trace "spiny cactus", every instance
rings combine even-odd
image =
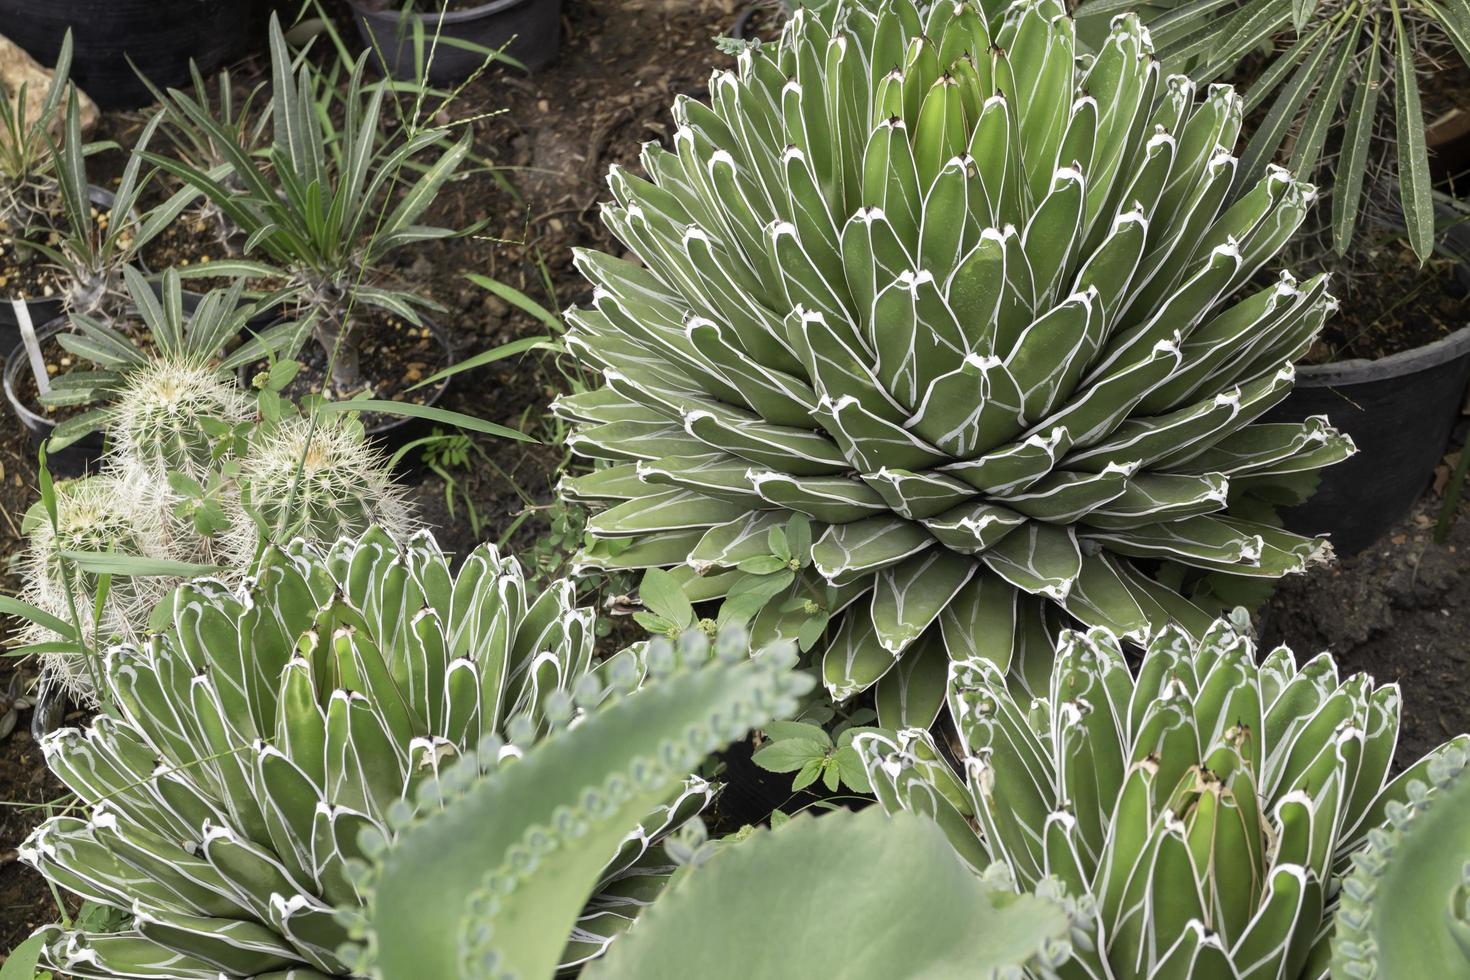
[[[361,924],[367,939],[364,962],[373,975],[395,980],[429,976],[536,980],[551,976],[576,917],[599,880],[607,857],[651,808],[667,798],[710,752],[793,709],[814,681],[792,670],[793,651],[772,648],[751,657],[747,639],[738,633],[722,635],[716,660],[703,633],[686,633],[677,647],[662,637],[648,645],[649,685],[630,694],[629,678],[607,690],[593,680],[578,687],[575,702],[586,711],[572,722],[572,704],[564,701],[551,719],[559,729],[528,752],[507,761],[505,748],[495,739],[461,762],[445,783],[461,789],[437,810],[439,787],[428,787],[419,797],[420,820],[404,824],[371,877],[371,899]]]
[[[69,552],[110,553],[152,559],[173,557],[171,534],[158,486],[137,475],[111,472],[56,484],[56,526],[38,506],[27,519],[28,545],[23,566],[23,599],[64,622],[79,620],[85,634],[96,634],[104,642],[114,639],[134,640],[140,636],[149,609],[165,594],[171,582],[155,577],[110,576],[100,621],[95,618],[100,577],[82,570],[64,555]],[[89,700],[92,681],[80,654],[43,653],[44,674],[73,694]],[[33,642],[55,639],[50,632],[34,625],[28,629],[26,640]]]
[[[348,937],[333,911],[363,899],[349,868],[365,827],[387,836],[424,801],[446,793],[452,759],[495,741],[500,756],[523,751],[562,716],[578,684],[639,683],[644,665],[633,650],[593,667],[592,612],[574,607],[574,587],[562,580],[533,597],[516,562],[487,545],[470,554],[456,575],[427,534],[399,546],[377,529],[327,550],[301,541],[267,550],[254,576],[237,589],[203,579],[176,589],[167,610],[168,628],[141,648],[117,646],[108,655],[105,679],[118,711],[97,716],[87,730],[62,729],[42,743],[50,767],[82,803],[75,812],[48,820],[21,848],[22,858],[63,889],[132,914],[132,928],[109,935],[51,926],[43,962],[75,978],[350,976],[338,950]],[[592,901],[569,956],[579,959],[601,948],[604,926],[625,924],[641,901],[639,876],[667,873],[648,853],[664,831],[697,812],[711,795],[707,784],[675,780],[602,855],[610,887]]]
[[[1470,979],[1470,770],[1470,744],[1465,739],[1440,751],[1406,788],[1405,799],[1384,806],[1385,825],[1369,835],[1367,845],[1354,855],[1352,871],[1344,880],[1333,945],[1332,976],[1365,980],[1419,977],[1453,980]]]
[[[294,416],[264,425],[253,433],[247,451],[241,459],[238,480],[245,506],[232,514],[228,548],[233,564],[245,566],[258,548],[263,531],[277,542],[299,536],[324,543],[357,535],[375,524],[400,541],[410,535],[415,527],[403,489],[395,483],[384,455],[366,440],[361,424],[342,416]]]
[[[245,279],[237,276],[229,287],[210,291],[191,308],[186,308],[181,280],[176,270],[167,271],[160,282],[151,281],[138,270],[127,266],[122,273],[131,309],[126,315],[112,322],[84,314],[71,314],[71,330],[56,335],[59,343],[73,355],[94,366],[91,370],[69,372],[54,379],[53,390],[41,399],[48,405],[91,405],[95,407],[62,421],[51,438],[53,446],[63,446],[99,428],[106,428],[120,455],[158,478],[174,457],[196,477],[209,460],[206,434],[200,430],[200,421],[216,410],[223,424],[242,420],[249,411],[234,375],[241,366],[294,351],[302,339],[302,324],[282,321],[259,332],[250,328],[251,319],[274,307],[278,295],[247,303],[244,297]]]
[[[177,471],[202,482],[215,466],[220,426],[233,426],[251,419],[254,408],[235,383],[220,378],[215,370],[200,364],[160,356],[128,376],[109,409],[108,432],[112,439],[114,457],[124,466],[137,466],[148,479],[165,481],[169,472]]]
[[[1298,667],[1290,651],[1280,647],[1257,664],[1254,644],[1222,620],[1198,644],[1172,628],[1153,640],[1134,676],[1117,638],[1102,629],[1064,635],[1047,696],[1033,701],[1013,695],[1002,670],[986,659],[967,659],[952,665],[949,698],[958,733],[958,772],[927,731],[859,735],[855,740],[882,806],[931,814],[947,831],[959,855],[979,869],[995,859],[1009,864],[1023,888],[1049,877],[1096,910],[1094,933],[1062,975],[1092,978],[1239,977],[1326,978],[1335,880],[1381,819],[1432,764],[1424,759],[1385,789],[1399,727],[1399,691],[1361,674],[1343,679],[1326,652]]]
[[[1045,672],[1057,630],[1069,617],[1139,640],[1172,621],[1199,635],[1211,617],[1150,573],[1159,564],[1270,580],[1304,569],[1327,545],[1254,521],[1234,505],[1258,483],[1344,459],[1352,444],[1323,423],[1253,425],[1293,387],[1293,367],[1334,305],[1322,276],[1300,284],[1289,276],[1235,298],[1295,230],[1315,192],[1276,168],[1229,205],[1242,103],[1229,87],[1214,86],[1201,101],[1186,77],[1162,78],[1136,17],[1121,16],[1095,58],[1077,59],[1073,25],[1054,0],[1024,0],[991,17],[975,1],[847,0],[816,14],[798,9],[776,43],[741,53],[737,71],[714,74],[711,105],[676,101],[674,148],[644,147],[645,179],[614,168],[605,220],[642,264],[582,251],[576,263],[596,286],[591,306],[569,311],[568,348],[605,377],[605,387],[560,398],[556,412],[575,423],[573,450],[613,465],[565,483],[565,496],[597,506],[583,563],[608,568],[688,566],[682,574],[699,597],[721,596],[741,563],[768,556],[768,532],[802,513],[814,522],[810,565],[753,623],[756,636],[791,635],[813,607],[834,617],[823,663],[825,685],[840,700],[882,681],[910,724],[924,728],[941,706],[947,650],[1009,662],[1035,649]]]

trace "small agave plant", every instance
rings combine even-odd
[[[1046,697],[1017,699],[997,665],[982,659],[961,660],[952,667],[949,698],[957,733],[958,771],[926,730],[860,734],[855,741],[882,807],[930,814],[947,830],[958,855],[978,869],[998,860],[1008,865],[1023,889],[1051,880],[1092,916],[1091,941],[1079,946],[1063,977],[1120,980],[1269,977],[1279,980],[1326,980],[1339,876],[1380,825],[1450,753],[1462,753],[1470,737],[1441,748],[1385,787],[1399,730],[1399,691],[1360,674],[1344,679],[1326,652],[1298,667],[1290,651],[1279,647],[1258,664],[1254,644],[1222,620],[1199,643],[1171,628],[1152,641],[1135,676],[1116,637],[1103,630],[1065,633]]]
[[[1120,17],[1096,56],[1079,60],[1073,26],[1055,0],[1024,0],[993,16],[974,1],[850,0],[791,16],[778,43],[746,51],[711,83],[712,105],[678,100],[673,150],[644,147],[645,179],[615,168],[606,222],[640,262],[583,251],[576,261],[596,286],[591,306],[569,312],[568,347],[607,382],[556,402],[576,452],[611,465],[565,483],[565,496],[597,507],[581,562],[600,568],[677,567],[692,596],[715,599],[733,587],[732,569],[766,568],[772,532],[809,519],[813,541],[790,587],[753,620],[755,637],[792,636],[809,615],[832,617],[821,670],[830,693],[840,700],[876,685],[884,721],[926,727],[941,707],[948,654],[986,656],[1004,666],[1034,651],[1043,678],[1059,628],[1074,619],[1139,641],[1171,621],[1200,636],[1213,618],[1169,586],[1183,570],[1273,580],[1325,556],[1326,544],[1258,522],[1240,502],[1254,487],[1346,458],[1352,444],[1317,418],[1302,424],[1255,424],[1292,389],[1293,367],[1334,305],[1323,277],[1250,285],[1304,218],[1315,192],[1277,167],[1229,204],[1242,102],[1228,86],[1212,86],[1202,99],[1185,76],[1163,78],[1136,17]]]
[[[219,978],[353,976],[340,951],[349,937],[335,910],[361,906],[360,880],[350,872],[366,830],[382,839],[460,789],[445,784],[455,759],[491,744],[501,762],[533,746],[557,719],[568,722],[577,689],[635,688],[646,670],[642,651],[632,648],[594,666],[592,611],[574,606],[574,588],[565,579],[532,596],[518,564],[486,544],[470,554],[456,574],[427,534],[401,545],[375,530],[325,550],[301,541],[266,552],[254,576],[237,589],[203,579],[177,589],[167,610],[168,628],[141,647],[117,646],[107,655],[106,680],[117,713],[98,715],[87,730],[63,729],[42,743],[49,765],[81,802],[75,813],[50,819],[21,847],[21,857],[61,888],[132,915],[130,929],[109,935],[49,926],[42,961],[47,968],[81,978]],[[701,810],[712,794],[704,780],[680,778],[640,813],[641,820],[600,856],[600,886],[561,954],[568,966],[598,954],[672,870],[655,845],[665,832]]]
[[[1458,980],[1470,979],[1470,764],[1470,748],[1460,744],[1443,751],[1418,773],[1402,799],[1385,808],[1386,825],[1369,835],[1368,844],[1354,855],[1352,872],[1344,879],[1333,947],[1332,975],[1357,980],[1389,980],[1412,977]]]

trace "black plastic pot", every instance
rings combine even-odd
[[[36,451],[48,439],[58,423],[24,401],[20,395],[21,380],[30,369],[28,354],[23,343],[16,343],[5,360],[3,379],[4,392],[12,410],[26,428],[31,445]],[[48,466],[52,473],[61,477],[79,476],[88,471],[103,455],[105,448],[103,436],[97,431],[60,450],[48,453]],[[37,329],[37,339],[42,343],[70,325],[66,317],[58,317]]]
[[[435,424],[429,420],[398,416],[394,416],[367,427],[365,432],[369,438],[377,441],[384,450],[391,454],[411,441],[431,434]],[[436,322],[424,318],[423,324],[429,328],[435,341],[444,352],[443,367],[434,370],[443,370],[455,364],[456,352],[447,335]],[[440,382],[423,403],[426,407],[436,406],[448,391],[453,379],[447,379]]]
[[[413,25],[415,21],[422,25],[425,61],[436,29],[441,37],[429,66],[429,81],[436,85],[453,85],[467,78],[484,64],[485,54],[445,42],[460,41],[505,54],[534,72],[555,60],[560,44],[561,0],[494,0],[472,9],[436,12],[403,13],[403,0],[349,0],[361,36],[378,68],[400,80],[418,77]]]
[[[1286,527],[1303,534],[1329,533],[1337,555],[1352,555],[1369,547],[1406,516],[1432,480],[1435,467],[1442,458],[1463,402],[1470,373],[1470,329],[1468,325],[1430,344],[1375,360],[1357,359],[1328,364],[1299,366],[1295,389],[1285,401],[1265,417],[1265,421],[1299,421],[1314,415],[1326,415],[1333,426],[1351,435],[1359,450],[1356,456],[1322,471],[1318,491],[1304,504],[1283,511]],[[1470,228],[1452,227],[1442,251],[1461,260],[1461,278],[1470,278]]]
[[[130,65],[129,59],[158,86],[177,86],[188,82],[191,57],[206,76],[219,66],[245,52],[256,34],[252,29],[258,4],[253,0],[0,0],[0,30],[45,65],[54,65],[66,30],[72,29],[74,58],[71,76],[102,108],[135,108],[152,102],[151,95]]]

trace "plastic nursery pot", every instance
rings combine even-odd
[[[188,82],[191,57],[206,77],[219,66],[243,53],[251,39],[260,36],[250,30],[255,18],[255,0],[0,0],[0,30],[45,65],[54,64],[67,28],[73,32],[74,58],[71,76],[102,108],[135,108],[151,103],[151,96],[128,60],[160,87],[178,86]]]
[[[22,383],[31,370],[28,354],[23,343],[17,342],[6,358],[3,377],[4,393],[12,410],[26,428],[32,448],[36,451],[49,438],[58,423],[37,406],[28,402],[21,395]],[[62,477],[80,476],[100,460],[105,450],[104,438],[100,432],[94,432],[60,450],[48,453],[48,466],[53,474]],[[37,329],[37,338],[42,344],[70,325],[68,319],[62,315]]]
[[[1265,421],[1299,421],[1313,415],[1326,415],[1333,426],[1352,436],[1359,454],[1322,471],[1318,491],[1305,504],[1282,511],[1286,528],[1305,534],[1329,533],[1336,553],[1345,557],[1365,550],[1403,519],[1431,482],[1435,468],[1443,456],[1470,381],[1470,325],[1427,345],[1373,360],[1355,359],[1328,364],[1299,366],[1296,385],[1289,397],[1265,417]],[[1460,260],[1460,277],[1470,279],[1470,231],[1458,226],[1451,228],[1441,251]]]
[[[379,69],[402,81],[418,78],[414,23],[422,25],[423,59],[429,61],[430,46],[437,30],[440,38],[428,68],[429,82],[439,86],[455,85],[472,75],[486,60],[483,52],[458,46],[457,41],[507,55],[534,72],[555,60],[560,46],[561,0],[495,0],[469,9],[404,13],[404,0],[348,0],[362,39]]]
[[[368,437],[377,441],[385,451],[391,454],[411,441],[431,434],[435,424],[429,420],[398,416],[385,416],[368,424],[365,430]],[[450,367],[455,363],[455,352],[446,334],[437,323],[426,318],[422,322],[431,332],[432,340],[443,353],[442,367],[434,368],[430,373]],[[428,392],[421,404],[427,407],[437,406],[449,389],[452,379],[445,379]],[[412,468],[412,463],[407,458],[398,465],[405,469]]]
[[[8,351],[21,341],[19,325],[12,304],[12,296],[0,294],[0,351]],[[59,297],[27,299],[23,302],[29,313],[32,325],[38,330],[64,313],[63,300]],[[89,187],[89,198],[93,204],[110,210],[115,201],[115,196],[110,192],[94,185]],[[0,0],[2,6],[5,0]]]

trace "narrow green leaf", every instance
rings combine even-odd
[[[1381,67],[1379,39],[1381,20],[1374,15],[1372,36],[1368,45],[1367,62],[1360,75],[1352,106],[1345,124],[1338,170],[1339,179],[1332,190],[1332,220],[1334,247],[1339,255],[1344,255],[1353,237],[1359,209],[1369,144],[1371,139],[1381,80]]]
[[[161,559],[123,554],[64,550],[60,552],[61,557],[76,564],[82,570],[92,574],[131,577],[192,577],[217,573],[222,567],[217,565],[192,563],[171,559]]]
[[[413,391],[432,385],[464,372],[532,350],[538,349],[555,351],[561,348],[549,337],[540,336],[518,339],[477,354],[431,375],[406,390]]]
[[[381,414],[423,419],[466,430],[518,441],[539,444],[539,440],[521,431],[457,412],[411,403],[373,399],[359,399],[347,401],[319,402],[316,406],[315,411],[334,413],[339,412],[373,412]]]
[[[0,613],[26,620],[53,632],[74,640],[77,634],[73,625],[33,605],[11,596],[0,595]]]
[[[466,277],[476,285],[492,293],[506,302],[536,318],[558,333],[564,333],[566,328],[559,317],[517,289],[499,281],[479,274],[470,274]]]
[[[1423,118],[1416,75],[1415,48],[1410,45],[1397,2],[1392,7],[1396,38],[1395,123],[1398,142],[1398,165],[1402,211],[1410,244],[1422,265],[1433,252],[1435,228],[1434,213]]]

